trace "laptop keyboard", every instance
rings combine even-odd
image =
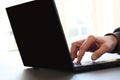
[[[103,64],[107,63],[112,62],[120,61],[120,59],[109,59],[111,60],[99,61],[86,61],[82,62],[79,64],[74,63],[75,68],[76,67],[79,66],[83,66],[94,65],[99,64]]]

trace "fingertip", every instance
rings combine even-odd
[[[71,54],[71,57],[72,61],[76,59],[75,58],[78,56],[75,54]]]
[[[92,55],[91,59],[94,61],[98,58],[97,57],[96,55]]]
[[[81,61],[78,57],[76,63],[76,64],[80,64],[80,60]]]
[[[70,58],[72,59],[73,62],[74,60],[74,58]]]
[[[81,63],[79,62],[78,60],[76,63],[77,65]]]

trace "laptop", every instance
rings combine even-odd
[[[69,50],[67,41],[65,36],[64,31],[62,27],[57,8],[54,0],[35,0],[37,1],[32,1],[16,5],[8,7],[6,9],[13,33],[21,56],[24,66],[36,68],[45,68],[61,70],[65,71],[76,72],[81,72],[98,70],[108,68],[116,67],[120,66],[120,60],[118,59],[117,59],[110,61],[106,61],[90,62],[86,62],[82,64],[77,65],[73,63]]]

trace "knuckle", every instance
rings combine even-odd
[[[76,46],[76,42],[72,42],[71,44],[72,46]]]
[[[73,46],[76,44],[74,42],[70,44]]]
[[[96,38],[92,35],[90,35],[89,34],[88,39],[92,39],[92,40]]]

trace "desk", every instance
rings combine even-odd
[[[88,72],[80,73],[73,74],[73,73],[64,72],[55,70],[47,69],[35,69],[28,67],[24,67],[19,53],[18,51],[13,51],[15,52],[0,52],[0,80],[120,80],[120,70],[119,66],[118,68],[113,68],[100,70]]]

